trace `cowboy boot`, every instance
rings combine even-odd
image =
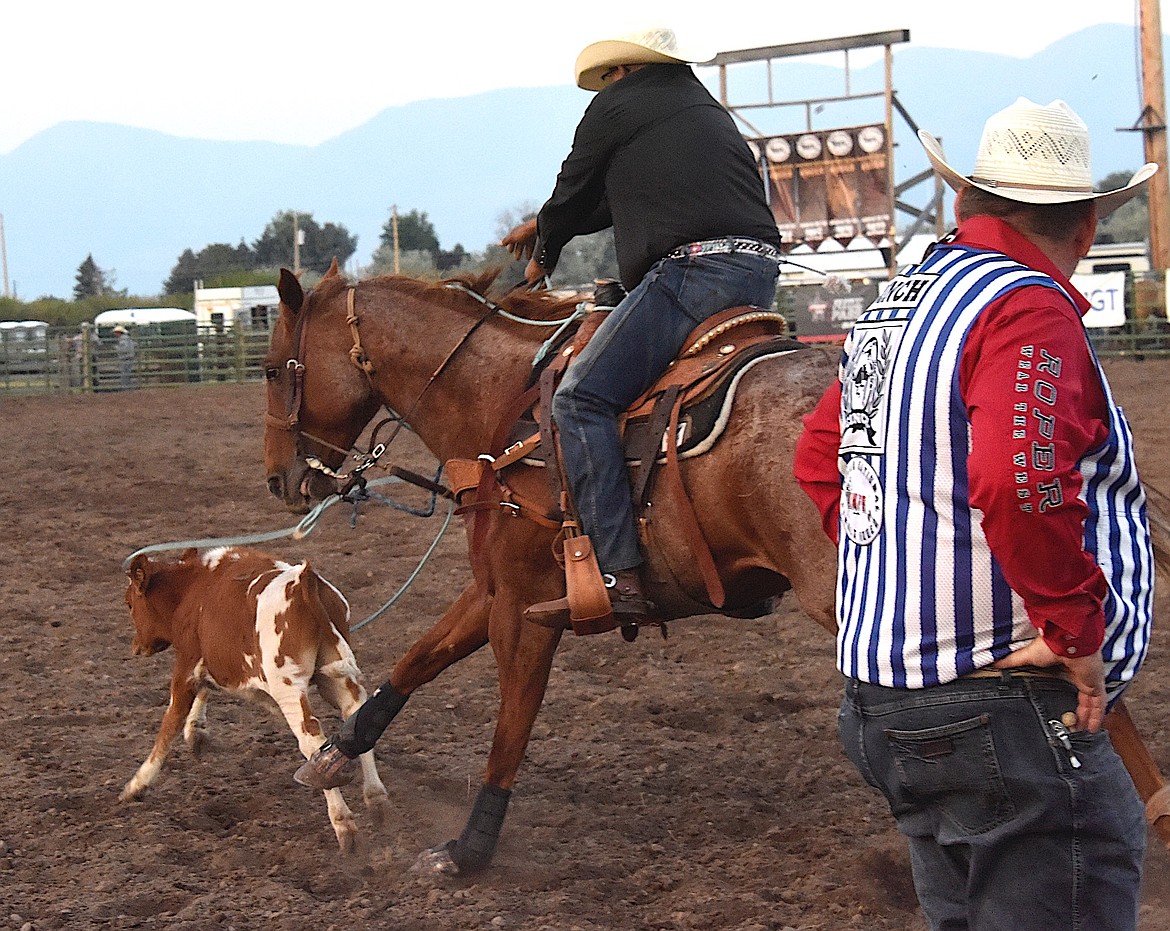
[[[638,568],[633,568],[602,574],[613,613],[605,617],[574,623],[571,618],[568,597],[535,604],[525,609],[523,616],[525,620],[555,629],[567,630],[571,629],[579,635],[602,633],[620,627],[645,623],[653,605],[643,595]]]
[[[645,596],[642,589],[639,570],[635,567],[605,574],[604,578],[617,626],[645,623],[654,607]]]

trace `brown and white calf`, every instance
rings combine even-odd
[[[297,739],[301,753],[308,759],[326,739],[308,699],[310,682],[345,717],[355,712],[367,698],[349,641],[349,605],[339,591],[304,563],[294,566],[252,549],[218,548],[201,553],[189,548],[176,563],[139,555],[130,563],[126,599],[135,627],[133,653],[150,656],[172,645],[175,655],[168,706],[152,751],[119,796],[122,801],[141,797],[160,772],[171,743],[182,727],[186,742],[197,751],[206,726],[206,701],[209,687],[246,695],[267,695],[274,700]],[[325,792],[330,820],[343,852],[353,848],[358,833],[354,819],[338,788]],[[364,802],[380,819],[387,797],[370,752],[361,757]]]

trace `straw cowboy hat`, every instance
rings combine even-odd
[[[1158,169],[1157,163],[1148,163],[1136,172],[1125,186],[1108,192],[1094,192],[1090,155],[1090,142],[1087,126],[1063,100],[1056,100],[1046,106],[1041,106],[1021,96],[1014,104],[993,115],[986,121],[972,175],[964,176],[946,162],[940,143],[929,133],[919,130],[918,135],[935,171],[956,193],[966,187],[974,187],[1014,201],[1035,204],[1054,204],[1095,199],[1099,216],[1105,216],[1137,194],[1142,186]]]
[[[122,325],[118,325],[113,328],[113,333],[117,334],[121,333],[123,334],[128,332],[126,328]]]
[[[584,48],[577,57],[575,69],[577,86],[587,90],[598,91],[603,88],[602,77],[609,69],[623,64],[684,63],[697,63],[709,61],[715,54],[697,49],[684,49],[680,47],[675,33],[671,28],[659,26],[592,43]]]

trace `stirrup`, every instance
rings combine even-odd
[[[563,630],[571,628],[569,603],[567,596],[550,601],[542,602],[530,606],[524,610],[523,615],[524,620],[553,629]]]

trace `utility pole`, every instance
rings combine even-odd
[[[1170,165],[1168,159],[1165,82],[1162,45],[1163,41],[1159,0],[1140,0],[1139,25],[1144,106],[1136,128],[1140,128],[1143,134],[1145,162],[1157,162],[1161,168],[1148,182],[1150,257],[1152,268],[1163,276],[1170,267]]]
[[[0,266],[2,266],[3,284],[3,296],[6,298],[11,296],[9,285],[9,280],[3,215],[0,213]]]
[[[295,211],[293,214],[293,274],[299,276],[300,272],[300,233],[298,225],[298,218]]]
[[[400,263],[399,258],[400,254],[399,243],[399,239],[398,216],[396,204],[392,205],[392,219],[393,251],[393,267],[395,276],[400,273]]]

